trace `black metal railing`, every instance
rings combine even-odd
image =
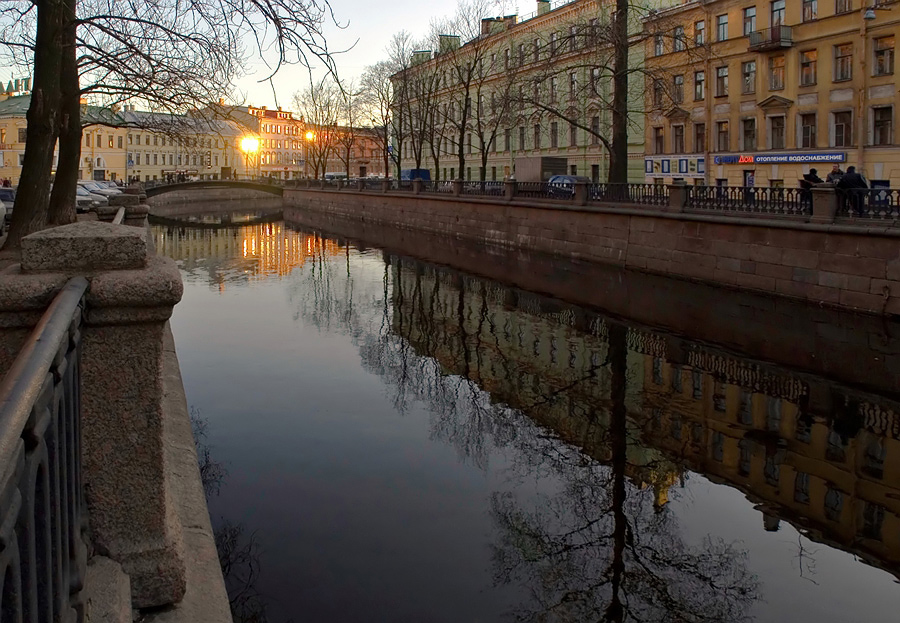
[[[804,189],[768,187],[687,186],[687,195],[686,209],[702,211],[754,213],[782,215],[802,215],[812,213],[812,194]]]
[[[884,221],[895,221],[900,220],[900,189],[876,188],[845,189],[837,188],[836,191],[838,204],[837,215],[847,217],[861,218]]]
[[[660,184],[644,184],[640,183],[628,184],[591,184],[589,191],[589,197],[590,201],[630,203],[644,205],[664,206],[668,204],[669,198],[668,186]]]
[[[545,199],[549,197],[549,191],[550,185],[545,182],[517,182],[516,195],[519,198]]]
[[[448,194],[454,194],[453,181],[424,181],[422,184],[422,193]]]
[[[749,50],[760,50],[775,49],[792,46],[792,30],[791,26],[780,25],[749,33]]]
[[[80,385],[81,323],[84,296],[88,286],[86,278],[78,277],[69,281],[53,301],[28,339],[0,384],[0,621],[80,623],[84,618],[84,604],[79,601],[86,569],[86,549],[84,535],[86,523],[81,466]]]
[[[505,196],[505,184],[501,181],[471,181],[462,183],[462,195],[488,196]]]

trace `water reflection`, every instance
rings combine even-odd
[[[740,359],[710,347],[619,323],[582,309],[444,269],[401,258],[393,258],[393,329],[411,343],[416,353],[437,359],[445,373],[465,375],[491,394],[491,400],[514,407],[604,464],[616,463],[614,438],[627,440],[623,467],[637,487],[653,487],[657,506],[665,505],[670,489],[692,471],[741,489],[762,513],[766,530],[777,530],[778,520],[788,520],[812,539],[851,551],[865,560],[899,576],[896,566],[900,561],[900,409],[894,400],[841,388],[817,377],[798,378],[783,370]],[[627,423],[616,438],[609,419],[617,407],[617,392],[621,392]],[[618,365],[612,352],[613,333],[624,333],[626,345]]]
[[[424,405],[429,439],[454,449],[461,461],[452,474],[413,474],[415,498],[437,501],[435,508],[461,502],[449,491],[470,467],[485,475],[486,495],[464,499],[489,519],[489,549],[483,562],[494,585],[455,595],[430,620],[470,620],[473,601],[480,620],[567,621],[727,621],[792,619],[800,621],[846,620],[847,611],[873,616],[890,612],[898,596],[869,581],[879,600],[863,600],[856,562],[827,555],[832,547],[900,577],[900,409],[891,387],[874,394],[743,357],[706,344],[400,255],[353,247],[321,235],[269,223],[233,229],[155,229],[159,251],[178,259],[189,281],[261,294],[277,282],[293,327],[304,339],[303,357],[327,367],[340,359],[333,344],[317,351],[306,328],[348,341],[359,355],[358,367],[382,379],[391,416],[405,416],[401,426],[413,429]],[[345,573],[346,550],[328,543],[350,538],[345,517],[322,528],[314,519],[329,512],[306,506],[313,490],[296,485],[275,508],[293,523],[292,539],[319,533],[328,584],[314,575],[318,597],[301,590],[306,559],[291,558],[292,543],[269,543],[267,564],[298,577],[294,585],[253,577],[287,614],[333,612],[335,595],[352,583],[358,609],[342,603],[342,620],[388,620],[395,612],[370,605],[422,600],[437,611],[438,585],[460,579],[447,577],[393,595],[379,576],[407,578],[409,586],[438,565],[436,544],[422,545],[412,570],[357,548],[352,553],[378,570],[364,579]],[[347,480],[348,458],[377,470],[385,465],[368,461],[376,452],[365,436],[317,462],[290,446],[285,454],[301,456],[320,488],[347,487],[340,496],[353,500],[377,551],[395,551],[409,536],[410,526],[383,531],[382,503],[363,512],[365,497]],[[377,396],[368,395],[365,420],[310,420],[302,406],[292,405],[291,419],[275,419],[282,426],[297,426],[311,439],[352,438],[351,429],[384,424]],[[318,395],[335,389],[306,384],[295,359],[269,352],[306,402],[327,405]],[[258,346],[274,316],[246,327],[248,344]],[[484,532],[460,524],[472,550],[477,551]],[[200,344],[176,331],[180,356]],[[366,386],[365,376],[333,379],[334,386]],[[260,394],[259,409],[276,411],[276,396]],[[371,495],[397,500],[396,481]],[[773,551],[767,533],[785,534]],[[822,585],[800,586],[791,573]],[[278,478],[290,483],[296,475],[279,471]],[[399,452],[416,452],[419,448],[399,445]],[[238,353],[233,366],[247,368]],[[248,380],[241,392],[256,391]],[[221,391],[188,387],[188,392]],[[247,454],[242,438],[234,445]]]

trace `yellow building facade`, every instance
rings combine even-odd
[[[900,187],[900,145],[896,128],[898,120],[897,97],[900,84],[895,64],[895,48],[900,32],[900,5],[894,0],[694,0],[656,13],[644,21],[645,47],[648,71],[645,171],[646,180],[661,183],[682,179],[692,184],[796,187],[801,176],[813,167],[823,179],[836,163],[843,171],[853,164],[875,186]]]
[[[246,175],[245,158],[241,149],[241,139],[249,132],[236,123],[156,115],[128,108],[115,112],[85,105],[83,120],[97,120],[97,124],[86,126],[83,131],[79,179],[142,181],[162,180],[180,174],[201,179],[220,179]],[[13,186],[18,184],[24,159],[27,123],[26,116],[30,101],[29,93],[7,93],[0,96],[0,179],[9,179]]]

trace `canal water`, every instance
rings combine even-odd
[[[299,228],[254,211],[155,225],[157,251],[176,260],[184,277],[185,295],[171,319],[187,395],[195,424],[212,519],[237,621],[299,622],[686,621],[832,622],[894,620],[900,610],[900,410],[894,388],[858,387],[761,360],[757,352],[740,353],[456,270]],[[885,354],[872,350],[873,366]]]

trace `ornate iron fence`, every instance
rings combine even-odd
[[[428,193],[445,194],[453,194],[454,191],[453,186],[453,182],[449,181],[424,181],[422,184],[422,192]]]
[[[861,218],[884,221],[895,221],[900,220],[900,189],[874,188],[852,189],[841,189],[836,189],[838,204],[837,214],[840,216]]]
[[[545,182],[517,182],[516,197],[527,198],[536,198],[541,199],[548,198],[549,185]]]
[[[43,622],[80,623],[84,618],[82,591],[86,568],[86,548],[83,534],[86,529],[81,467],[80,386],[81,321],[84,295],[88,286],[87,279],[79,277],[70,280],[50,305],[0,384],[0,619],[4,622]]]
[[[503,182],[491,181],[477,181],[475,182],[464,182],[462,186],[462,195],[489,196],[505,196],[505,186]]]
[[[612,202],[633,203],[643,205],[652,205],[661,206],[668,205],[669,197],[668,185],[658,184],[643,184],[639,183],[619,184],[591,184],[589,191],[589,197],[591,201],[604,202],[602,201]]]
[[[802,215],[811,213],[812,197],[810,192],[802,189],[767,187],[687,186],[688,194],[686,208],[694,210],[728,212],[758,213],[784,215]]]

